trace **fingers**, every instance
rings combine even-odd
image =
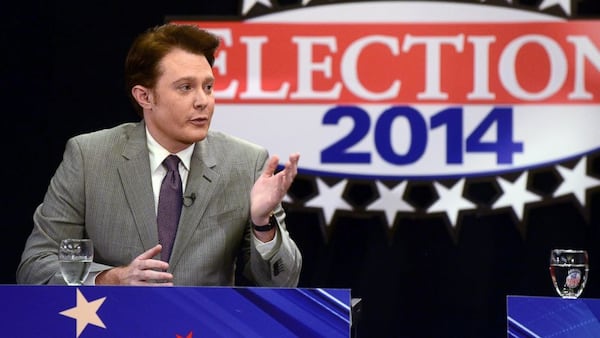
[[[290,168],[288,169],[294,173],[294,176],[297,172],[297,170],[300,154],[298,153],[294,153],[290,155],[289,160],[286,164],[286,169]]]
[[[135,281],[140,284],[136,284],[139,285],[165,286],[173,285],[173,275],[170,273],[161,271],[149,270],[143,270],[140,274],[139,279]]]
[[[153,259],[153,257],[159,255],[163,247],[159,244],[137,256],[127,268],[125,279],[129,285],[166,285],[164,286],[172,285],[173,275],[165,271],[169,268],[168,263],[161,260]]]
[[[283,173],[285,176],[286,184],[289,185],[291,184],[297,174],[298,170],[297,170],[300,154],[298,153],[294,153],[290,155],[288,162],[286,162],[285,167],[283,171]]]
[[[273,155],[269,160],[267,166],[262,174],[268,177],[273,176],[274,173],[278,165],[279,161],[279,159],[277,155]]]
[[[158,244],[157,245],[141,254],[137,257],[134,259],[139,260],[151,259],[160,253],[162,249],[162,245]]]
[[[290,154],[289,159],[285,164],[282,176],[283,175],[290,176],[290,174],[294,177],[297,173],[297,168],[299,160],[300,155],[298,152]],[[273,155],[270,159],[267,167],[264,172],[269,176],[273,175],[279,163],[279,159],[277,155]]]
[[[133,261],[131,265],[135,268],[141,270],[145,270],[166,271],[170,265],[166,262],[161,260],[151,259],[137,259]]]
[[[300,156],[300,155],[297,151],[296,153],[294,153],[290,154],[289,161],[295,164],[296,166],[299,160]]]

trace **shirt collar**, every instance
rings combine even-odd
[[[146,127],[147,145],[149,152],[150,166],[151,172],[155,172],[161,165],[165,158],[171,154],[154,139]],[[175,154],[179,157],[184,168],[189,171],[192,156],[195,144],[193,144],[181,151]]]

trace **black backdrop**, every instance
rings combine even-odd
[[[423,220],[408,216],[400,219],[391,235],[377,218],[356,218],[349,214],[339,214],[327,237],[322,236],[319,212],[307,212],[291,204],[288,209],[290,231],[302,250],[305,261],[300,287],[351,287],[353,296],[364,298],[364,308],[359,327],[360,337],[505,337],[505,298],[506,294],[553,295],[547,269],[548,249],[555,246],[574,246],[588,248],[592,261],[591,277],[584,297],[600,297],[600,264],[595,264],[595,257],[600,257],[600,190],[589,190],[587,206],[582,211],[571,197],[558,200],[551,206],[529,210],[527,230],[521,235],[509,214],[481,215],[475,214],[464,218],[458,241],[453,241],[444,224],[435,218]],[[15,283],[14,276],[24,242],[32,227],[31,214],[43,197],[49,181],[61,158],[65,142],[70,136],[136,119],[123,90],[122,67],[124,56],[133,37],[148,27],[162,23],[167,15],[236,16],[242,3],[235,0],[203,1],[100,1],[96,2],[24,1],[17,3],[3,3],[1,86],[2,103],[3,177],[10,177],[2,190],[2,244],[0,254],[5,265],[0,276],[0,283]],[[580,1],[576,16],[600,18],[600,5],[596,0]],[[292,191],[298,198],[309,196],[313,187],[310,179],[299,177]],[[533,182],[543,188],[557,184],[555,174],[540,171]],[[359,204],[364,202],[370,192],[359,185],[346,193]],[[600,159],[597,155],[588,157],[589,174],[600,179]],[[539,5],[540,1],[512,1],[524,5]],[[301,1],[287,0],[278,3],[294,4]]]

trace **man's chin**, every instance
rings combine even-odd
[[[197,131],[189,135],[190,136],[188,139],[188,140],[190,144],[202,141],[203,140],[206,138],[208,133],[207,130],[203,130],[202,132],[197,132]]]

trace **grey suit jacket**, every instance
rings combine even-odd
[[[158,243],[157,224],[144,122],[123,124],[114,128],[77,136],[67,142],[63,159],[51,181],[43,202],[34,212],[34,228],[27,241],[17,273],[17,282],[31,284],[62,283],[57,256],[58,243],[61,239],[88,237],[93,240],[95,254],[92,272],[129,264],[136,257]],[[302,261],[301,254],[285,228],[285,213],[279,205],[275,213],[279,225],[275,254],[265,261],[257,251],[253,242],[250,224],[250,191],[269,157],[265,149],[225,134],[211,131],[204,140],[196,144],[192,157],[186,189],[184,196],[196,195],[195,201],[189,200],[183,208],[173,249],[169,263],[175,285],[233,285],[236,264],[243,266],[245,275],[257,285],[295,287],[298,282]]]

